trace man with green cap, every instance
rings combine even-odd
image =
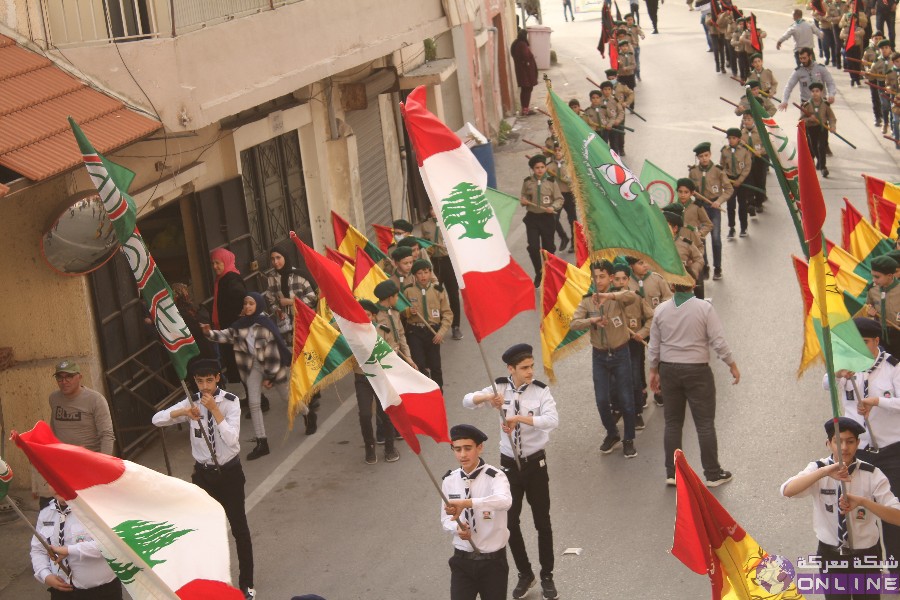
[[[689,167],[689,177],[693,182],[698,193],[707,199],[710,203],[703,206],[712,224],[711,234],[714,274],[714,279],[719,279],[722,273],[721,238],[721,215],[720,206],[733,194],[733,188],[729,179],[723,170],[711,161],[710,142],[704,142],[695,146],[693,150],[699,163]],[[704,256],[706,256],[706,245],[704,239]]]
[[[520,195],[520,203],[527,208],[523,221],[526,227],[527,249],[535,271],[534,286],[540,286],[542,270],[541,249],[555,254],[556,213],[562,209],[564,198],[555,178],[547,172],[547,158],[541,154],[530,157],[528,163],[532,173],[524,179]]]
[[[430,263],[421,259],[414,262],[411,271],[415,281],[406,285],[403,290],[411,306],[405,312],[410,354],[420,371],[427,373],[442,389],[443,383],[440,347],[444,337],[452,325],[453,313],[450,307],[448,295],[441,284],[434,282]]]
[[[757,101],[761,104],[763,108],[769,116],[773,116],[777,111],[777,107],[770,98],[762,94],[761,85],[760,81],[753,79],[746,81],[746,84],[750,89],[751,93]],[[749,102],[745,95],[740,100],[738,105],[734,110],[735,114],[739,116],[750,109]]]
[[[881,343],[891,355],[900,357],[900,284],[894,277],[899,264],[894,259],[887,256],[878,256],[871,260],[872,286],[867,295],[868,315],[879,320],[882,328]]]
[[[400,290],[401,288],[410,281],[410,270],[414,261],[412,248],[408,246],[399,246],[392,251],[391,255],[394,265],[394,271],[391,276],[391,278]]]
[[[750,175],[752,163],[752,156],[749,150],[741,144],[741,129],[733,127],[726,130],[727,144],[721,148],[720,166],[728,177],[734,189],[727,201],[728,233],[728,238],[733,239],[735,235],[735,208],[737,204],[741,238],[747,236],[749,199],[749,190],[742,186]]]
[[[807,139],[811,154],[816,160],[816,168],[822,170],[822,176],[827,178],[829,174],[826,163],[827,159],[828,137],[828,132],[836,129],[836,117],[831,107],[823,97],[823,84],[819,82],[813,82],[808,85],[812,97],[801,105],[802,118],[806,125]]]

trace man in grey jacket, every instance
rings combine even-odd
[[[783,111],[788,107],[790,96],[794,87],[799,84],[801,103],[806,101],[812,96],[808,86],[814,82],[822,83],[826,87],[827,93],[827,101],[830,105],[834,102],[837,90],[836,85],[830,73],[825,66],[815,63],[813,47],[804,47],[799,50],[799,60],[800,64],[791,75],[785,87],[783,95],[783,101],[778,108]]]
[[[792,37],[795,45],[793,50],[797,66],[800,67],[799,51],[804,48],[811,48],[815,47],[816,39],[822,39],[824,35],[815,22],[804,20],[802,10],[796,8],[793,12],[794,22],[777,41],[776,45],[776,49],[780,50],[782,43]]]

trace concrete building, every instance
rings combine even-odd
[[[0,269],[6,282],[0,293],[0,347],[10,349],[15,362],[0,363],[0,426],[25,430],[47,415],[47,394],[55,388],[51,366],[63,358],[75,358],[85,370],[85,385],[101,390],[110,401],[122,456],[133,456],[153,438],[149,418],[154,409],[180,393],[177,380],[155,336],[144,323],[145,310],[124,259],[119,254],[87,275],[63,275],[51,269],[41,256],[45,233],[66,208],[91,187],[64,117],[73,115],[102,154],[137,173],[130,190],[139,211],[138,225],[167,281],[189,283],[197,300],[210,298],[212,280],[207,257],[210,250],[225,246],[237,255],[237,266],[252,288],[263,285],[270,247],[286,241],[291,230],[320,250],[334,244],[329,215],[335,210],[363,231],[400,217],[421,220],[427,204],[397,106],[415,86],[428,85],[430,108],[454,130],[468,122],[495,138],[501,118],[512,111],[515,83],[507,51],[517,27],[514,0],[350,0],[225,0],[217,2],[198,0],[4,0],[0,18],[0,73]],[[14,469],[27,474],[20,454],[9,453]]]

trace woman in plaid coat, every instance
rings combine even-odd
[[[204,334],[215,343],[233,345],[236,363],[247,388],[250,413],[256,436],[256,446],[247,456],[247,460],[254,460],[269,453],[261,405],[262,388],[275,393],[287,404],[289,399],[288,379],[291,362],[291,352],[286,346],[276,325],[264,312],[265,301],[259,293],[248,292],[244,299],[242,316],[226,329],[214,330],[207,325],[203,325]]]

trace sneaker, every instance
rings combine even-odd
[[[666,480],[666,485],[669,486],[676,486],[676,480],[674,476],[672,477],[667,477]]]
[[[746,230],[742,230],[739,235],[741,236],[739,237],[746,237],[748,236],[748,232]]]
[[[731,481],[733,477],[732,473],[724,470],[722,470],[717,474],[713,478],[707,477],[706,482],[706,487],[716,487]]]
[[[756,217],[757,216],[757,212],[762,212],[762,209],[755,206],[749,206],[748,209],[748,216],[752,217]]]
[[[727,238],[731,239],[735,237],[735,229],[736,228],[730,227],[728,231]]]
[[[453,340],[461,340],[463,337],[459,326],[455,326],[457,327],[452,327],[452,336],[451,336]]]
[[[389,463],[398,461],[400,457],[399,452],[394,448],[390,448],[385,450],[384,456],[385,462]]]
[[[718,280],[722,279],[722,272],[721,268],[716,268],[718,269],[714,269],[713,280]],[[745,233],[740,234],[743,236],[744,234]]]
[[[559,596],[554,583],[552,576],[549,576],[542,578],[541,582],[542,592],[542,598],[545,600],[557,600]]]
[[[882,126],[882,122],[880,118],[876,118],[874,122],[874,126],[876,127],[880,127]]]
[[[375,447],[371,445],[367,445],[365,453],[365,460],[366,464],[372,465],[377,463],[377,456],[375,451]]]
[[[608,434],[605,438],[600,448],[600,453],[608,454],[612,452],[614,448],[618,446],[622,439],[616,434]]]
[[[518,582],[512,593],[512,598],[517,599],[521,599],[527,594],[528,590],[536,584],[536,577],[532,574],[520,574],[518,576]]]
[[[383,433],[379,432],[376,432],[376,444],[379,445],[384,445],[385,441]]]
[[[637,452],[634,446],[634,440],[625,440],[623,443],[623,451],[625,458],[632,458],[637,456]]]
[[[662,407],[664,404],[664,400],[662,394],[660,394],[654,393],[654,402],[658,407]]]
[[[243,591],[245,599],[246,600],[254,600],[256,597],[256,592],[254,588],[250,587],[248,587]]]
[[[829,171],[826,166],[822,170],[822,171],[823,178],[828,178],[829,174]]]
[[[645,429],[645,425],[642,414],[639,414],[635,415],[635,429],[637,430],[641,430]]]

